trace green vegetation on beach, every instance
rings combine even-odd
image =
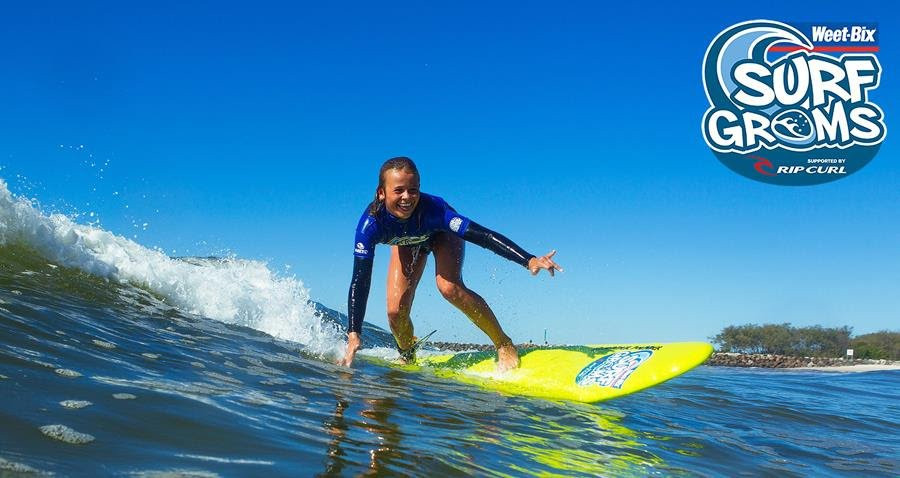
[[[843,357],[848,349],[854,349],[854,358],[863,359],[881,359],[896,360],[900,359],[900,332],[883,331],[852,337],[852,327],[847,326],[830,328],[819,326],[795,327],[788,323],[781,324],[749,324],[725,327],[722,331],[711,339],[720,352],[732,352],[748,354],[773,354],[802,357]]]
[[[854,337],[851,342],[856,357],[864,359],[877,359],[900,360],[900,332],[894,332],[886,330]]]

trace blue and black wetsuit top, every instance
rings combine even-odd
[[[348,332],[360,333],[370,287],[375,245],[382,244],[407,246],[418,245],[429,247],[434,235],[443,232],[453,234],[496,253],[525,267],[533,256],[504,236],[481,226],[455,211],[442,198],[420,192],[419,201],[412,215],[407,220],[401,220],[390,214],[382,205],[373,216],[368,208],[363,212],[356,229],[354,249],[354,268],[348,296],[348,311],[349,321]]]

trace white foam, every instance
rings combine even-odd
[[[183,454],[178,454],[175,456],[181,457],[226,464],[244,464],[267,465],[274,465],[275,462],[263,460],[242,459],[232,458],[224,458],[220,457],[199,455]]]
[[[361,349],[356,353],[359,355],[371,357],[387,361],[394,361],[400,358],[399,353],[396,348],[384,347],[372,347],[370,348]],[[417,358],[422,358],[442,355],[446,355],[449,353],[445,351],[439,351],[424,349],[418,349],[416,353]]]
[[[71,444],[84,444],[89,443],[95,440],[95,437],[89,434],[78,432],[71,428],[60,424],[55,424],[51,425],[46,425],[39,428],[43,434],[51,438]]]
[[[58,368],[53,371],[59,375],[69,378],[75,378],[83,376],[81,373],[73,370],[61,368]]]
[[[113,343],[105,341],[94,339],[92,343],[100,347],[108,349],[115,349],[117,346]]]
[[[144,478],[218,478],[221,476],[215,473],[202,470],[178,469],[173,469],[169,470],[156,470],[136,471],[131,473],[131,476],[134,476]]]
[[[88,401],[80,400],[65,400],[60,402],[60,405],[66,408],[71,409],[80,409],[92,405],[92,402]]]
[[[97,276],[140,285],[159,294],[183,311],[221,321],[250,327],[276,337],[302,344],[312,353],[332,357],[342,356],[344,336],[334,324],[322,320],[317,314],[301,281],[292,277],[277,277],[263,262],[234,259],[215,261],[189,261],[173,259],[159,251],[150,249],[124,237],[115,235],[98,227],[78,224],[63,214],[44,215],[31,201],[13,196],[8,189],[5,181],[0,178],[0,244],[26,243],[54,263],[78,269]]]
[[[20,463],[9,461],[1,457],[0,458],[0,471],[5,472],[10,472],[15,474],[38,475],[47,475],[47,473],[39,471],[26,465]],[[0,473],[5,477],[6,473]]]

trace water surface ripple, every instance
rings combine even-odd
[[[405,372],[362,362],[349,371],[307,353],[307,348],[246,327],[184,313],[150,291],[51,265],[27,248],[0,245],[0,475],[40,471],[65,476],[131,475],[146,476],[166,472],[197,476],[346,476],[370,473],[429,476],[599,475],[604,476],[898,476],[899,410],[897,395],[900,373],[878,372],[850,374],[703,367],[654,389],[606,403],[586,405],[505,396],[423,374]]]

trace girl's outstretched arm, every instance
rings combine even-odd
[[[555,250],[544,256],[537,257],[529,253],[505,236],[482,226],[471,220],[463,235],[463,239],[489,250],[530,270],[534,276],[542,269],[548,270],[552,276],[556,270],[563,271],[561,267],[552,260]]]

